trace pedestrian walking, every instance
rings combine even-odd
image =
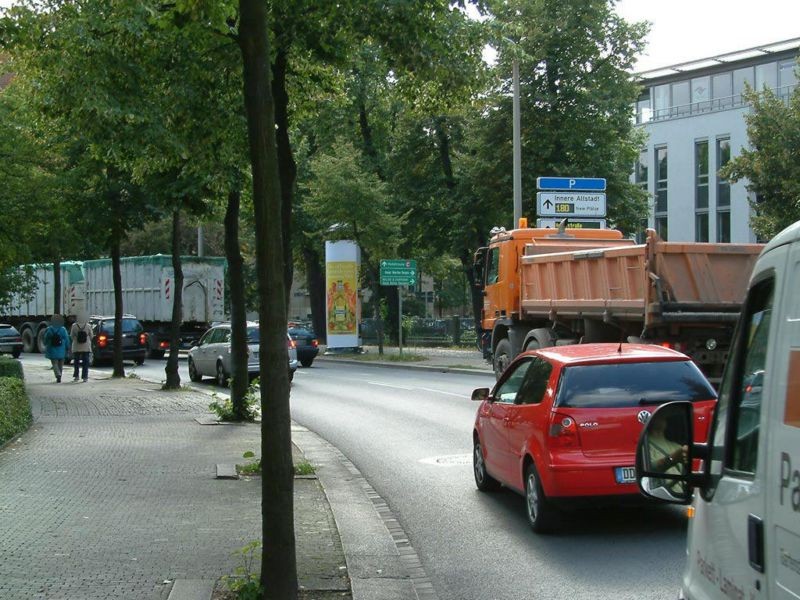
[[[61,382],[64,360],[66,356],[67,346],[70,342],[69,334],[64,326],[64,318],[60,315],[53,315],[44,335],[45,351],[45,355],[51,361],[52,367],[57,383]]]
[[[92,328],[85,313],[79,313],[75,322],[70,329],[70,333],[72,353],[74,369],[73,374],[73,382],[81,381],[88,382],[89,362],[91,347]]]

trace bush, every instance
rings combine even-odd
[[[29,400],[22,380],[17,377],[0,377],[0,447],[19,433],[25,431],[32,421],[32,417]]]
[[[0,356],[0,377],[15,377],[22,380],[24,379],[24,374],[22,365],[20,361],[4,356]]]

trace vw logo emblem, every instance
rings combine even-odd
[[[637,418],[638,422],[644,425],[648,422],[651,416],[650,412],[646,410],[643,410],[638,413]]]

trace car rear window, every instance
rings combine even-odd
[[[556,401],[556,405],[566,407],[597,408],[626,407],[661,403],[680,400],[697,401],[717,398],[716,393],[694,363],[690,361],[664,361],[590,365],[578,365],[566,367],[562,374]]]
[[[288,332],[292,338],[301,337],[314,337],[314,334],[310,331],[306,329],[300,328],[289,328]]]
[[[18,332],[13,326],[7,325],[0,325],[0,337],[15,337],[20,336]]]
[[[139,333],[143,331],[143,328],[140,322],[136,319],[123,318],[122,320],[123,334],[128,333]],[[113,335],[115,331],[115,320],[105,320],[102,327],[103,331],[110,335]]]
[[[259,328],[255,327],[249,327],[247,330],[247,343],[258,343],[260,339]]]

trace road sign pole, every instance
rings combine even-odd
[[[398,333],[399,349],[399,353],[401,357],[403,350],[402,343],[402,315],[403,317],[402,308],[402,301],[401,286],[397,285],[398,297],[398,303],[399,325]]]

